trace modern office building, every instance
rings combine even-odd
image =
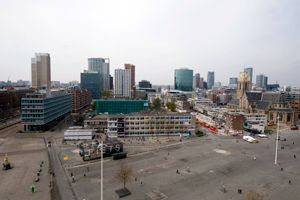
[[[110,62],[109,58],[89,58],[88,61],[88,71],[96,71],[99,73],[100,83],[100,97],[103,90],[110,90],[110,76],[109,72],[110,68]]]
[[[125,64],[125,70],[130,70],[130,76],[131,80],[130,78],[131,84],[131,88],[129,89],[133,89],[133,86],[135,86],[135,65],[129,64]]]
[[[41,90],[37,93],[26,94],[26,98],[22,98],[21,103],[21,107],[22,113],[21,117],[22,121],[22,125],[24,125],[24,130],[35,131],[43,131],[48,130],[54,126],[60,121],[70,114],[71,108],[71,94],[64,91],[51,92],[50,90]]]
[[[264,74],[260,74],[256,76],[256,87],[260,87],[265,89],[266,91],[267,87],[268,77],[267,78]]]
[[[87,71],[85,69],[83,73],[81,73],[81,89],[88,89],[92,94],[92,98],[95,99],[99,99],[101,96],[100,85],[100,76],[98,71]]]
[[[193,70],[191,70],[187,68],[183,68],[179,69],[175,69],[175,81],[174,79],[175,90],[188,91],[193,91]]]
[[[232,77],[234,78],[230,78],[229,83],[230,84],[237,84],[238,80],[238,78],[236,77]]]
[[[194,91],[196,88],[200,88],[200,75],[201,74],[197,73],[193,76],[193,87]]]
[[[50,89],[51,87],[51,73],[50,58],[50,54],[46,53],[36,53],[35,56],[35,58],[31,58],[31,72],[32,84],[32,88],[41,89],[39,88],[44,88]]]
[[[200,81],[199,85],[200,83],[199,88],[203,89],[204,87],[204,78],[202,77],[200,77]]]
[[[71,113],[84,113],[85,109],[90,107],[92,99],[92,93],[88,89],[85,89],[81,90],[73,90],[71,91],[72,103],[72,108]]]
[[[215,79],[215,75],[214,72],[208,72],[207,79],[207,89],[211,89],[214,84]]]
[[[130,136],[128,137],[137,136],[178,136],[181,134],[189,134],[189,132],[194,131],[195,121],[195,117],[190,114],[181,114],[177,113],[165,114],[147,114],[131,113],[133,114],[123,115],[118,114],[112,115],[108,115],[108,123],[107,132],[109,137],[123,137]]]
[[[139,112],[143,110],[147,110],[149,108],[148,101],[149,100],[97,100],[96,107],[97,113],[120,114],[127,114],[135,112]]]
[[[139,87],[142,88],[152,88],[152,84],[149,82],[151,81],[143,80],[139,82]]]
[[[113,78],[110,74],[110,90],[114,89],[113,88]]]
[[[114,96],[117,97],[125,97],[127,98],[131,97],[131,92],[130,94],[131,88],[131,70],[119,69],[115,69],[115,74],[114,78],[115,82],[114,87]]]
[[[252,83],[253,78],[252,80],[253,74],[253,68],[251,67],[247,68],[245,68],[244,71],[249,73],[251,82]]]

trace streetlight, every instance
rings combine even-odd
[[[279,121],[280,117],[279,116],[275,119],[278,119],[277,130],[276,144],[275,155],[275,164],[277,164],[277,158],[278,144],[278,137],[279,125]]]

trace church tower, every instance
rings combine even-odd
[[[239,75],[237,86],[236,94],[237,92],[237,98],[239,98],[243,96],[244,92],[249,91],[251,90],[252,86],[252,85],[249,72],[240,72]]]

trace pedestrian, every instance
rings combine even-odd
[[[283,171],[283,168],[281,168],[281,171]]]
[[[142,186],[142,180],[140,185]]]
[[[53,171],[53,177],[55,177],[55,173]]]
[[[177,175],[179,173],[178,169],[177,171]]]
[[[240,194],[242,194],[242,190],[240,188]]]
[[[73,175],[72,178],[73,184],[75,181],[75,177]]]
[[[86,178],[86,174],[84,174],[84,178]]]
[[[169,151],[168,154],[169,156]]]
[[[256,157],[254,155],[254,159],[256,162]]]
[[[31,186],[32,193],[34,193],[34,186]]]
[[[137,177],[135,177],[135,181],[137,181]]]
[[[89,167],[87,167],[87,171],[89,172]]]
[[[266,146],[269,148],[269,145]]]
[[[289,183],[291,186],[291,181],[289,179]]]
[[[73,173],[71,171],[71,177],[73,177]]]
[[[296,158],[296,155],[294,155],[294,158]]]
[[[240,194],[240,189],[238,189],[238,194]]]
[[[294,141],[293,144],[294,146]]]

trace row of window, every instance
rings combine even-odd
[[[174,119],[176,120],[181,119],[186,120],[191,119],[191,117],[185,116],[184,117],[182,116],[180,117],[127,117],[124,119],[129,121],[132,120],[165,120],[163,119],[170,120],[174,120]],[[117,121],[118,119],[119,118],[115,118],[111,117],[113,118],[109,118],[109,121]]]

